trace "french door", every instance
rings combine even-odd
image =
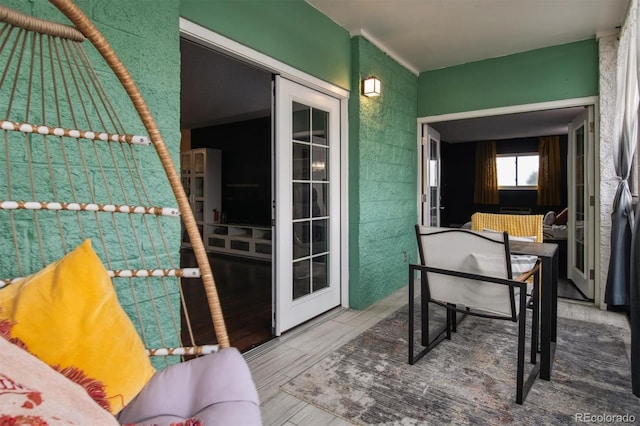
[[[341,287],[340,278],[340,101],[334,98],[280,77],[276,75],[275,166],[275,239],[276,255],[275,264],[275,334],[277,335],[340,304]]]
[[[436,130],[425,124],[423,127],[423,134],[421,144],[421,177],[420,181],[421,189],[420,199],[421,205],[421,224],[425,226],[431,226],[436,227],[440,226],[441,200],[441,185],[440,181],[441,169],[440,144],[440,134]]]
[[[594,186],[594,151],[593,107],[589,107],[569,124],[568,152],[568,240],[567,244],[568,262],[567,268],[568,278],[572,280],[584,295],[590,299],[594,299],[594,278],[593,274],[594,260],[593,226],[594,216],[594,197],[592,193]]]

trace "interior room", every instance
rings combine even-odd
[[[568,206],[568,133],[569,123],[584,110],[583,106],[542,111],[445,121],[428,124],[440,134],[441,148],[441,160],[440,225],[447,227],[462,227],[470,224],[472,213],[477,212],[517,214],[538,214],[546,216],[544,240],[559,244],[559,296],[569,299],[584,301],[589,300],[567,276],[567,251],[568,237],[566,221],[555,219]],[[502,156],[539,153],[539,138],[546,136],[559,136],[560,171],[559,186],[561,190],[560,205],[539,205],[535,186],[522,188],[508,187],[500,187],[498,204],[479,204],[474,202],[475,149],[478,142],[496,140],[496,156]]]
[[[225,305],[225,313],[231,341],[242,351],[247,351],[272,337],[272,265],[271,213],[272,195],[272,159],[271,74],[186,40],[181,39],[181,167],[184,186],[204,184],[203,194],[199,194],[200,189],[192,186],[191,200],[212,266],[221,300]],[[206,315],[206,299],[202,291],[193,290],[188,299],[196,310]],[[184,243],[182,253],[183,263],[188,264],[194,260],[189,245]],[[202,331],[203,344],[215,338]],[[204,169],[200,174],[197,164],[204,161]]]

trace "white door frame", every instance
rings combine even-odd
[[[599,123],[600,119],[599,96],[590,96],[588,97],[576,98],[545,102],[518,105],[461,112],[419,117],[417,121],[417,147],[420,148],[421,140],[421,125],[426,124],[455,120],[486,117],[509,114],[538,111],[581,106],[594,106],[594,155],[595,171],[594,175],[595,185],[593,189],[595,197],[594,230],[600,229],[600,144]],[[594,265],[595,272],[594,289],[594,304],[600,307],[600,289],[602,284],[600,280],[600,232],[594,232]],[[421,176],[422,166],[418,157],[418,176]],[[420,194],[416,195],[418,212],[420,208]]]
[[[325,94],[333,96],[340,100],[340,118],[341,122],[340,137],[342,142],[340,148],[340,175],[341,203],[340,220],[341,224],[340,241],[340,250],[343,255],[340,271],[341,293],[341,303],[343,307],[348,308],[349,298],[349,250],[348,185],[348,103],[350,92],[344,89],[301,71],[291,66],[221,35],[211,30],[180,17],[179,22],[180,36],[207,47],[263,69],[274,74],[278,74],[290,80]]]
[[[567,245],[567,277],[572,280],[579,290],[589,298],[593,298],[595,290],[595,279],[590,278],[591,263],[594,246],[592,233],[583,236],[585,260],[583,267],[584,271],[575,268],[576,258],[576,219],[577,213],[575,207],[577,203],[575,187],[576,179],[576,160],[575,156],[576,144],[575,130],[584,127],[584,140],[583,179],[585,183],[585,190],[582,199],[585,217],[584,224],[589,225],[589,229],[597,229],[592,226],[594,206],[589,201],[591,197],[590,186],[595,186],[594,177],[594,165],[592,148],[589,143],[595,135],[591,135],[590,125],[593,121],[593,108],[588,108],[573,118],[569,125],[567,164],[567,183],[569,191],[568,198],[568,205],[569,211],[567,224],[570,244]]]
[[[421,158],[420,162],[422,166],[419,174],[420,196],[420,220],[417,222],[424,226],[432,226],[431,215],[434,208],[437,219],[436,226],[440,226],[441,204],[441,145],[440,134],[433,128],[427,124],[424,124],[421,130],[422,134],[420,150],[418,151]],[[437,183],[437,190],[435,204],[432,196],[429,183],[434,172],[431,168],[430,164],[431,158],[431,141],[435,139],[437,146],[437,154],[435,175],[435,179]]]
[[[277,288],[276,295],[276,336],[341,304],[341,293],[339,271],[341,260],[340,249],[339,168],[330,166],[340,162],[339,141],[339,101],[335,98],[278,76],[275,80],[276,86],[276,141],[275,146],[277,167],[276,176],[276,199],[279,212],[276,218],[276,231],[273,241],[278,248],[278,258],[275,264]],[[314,114],[307,115],[309,127],[303,129],[310,132],[305,135],[294,134],[295,126],[292,119],[295,103],[307,107],[307,114],[313,110],[326,113],[326,131],[317,137],[311,130],[318,127],[313,126]],[[294,155],[294,146],[309,148],[308,177],[299,168],[297,177],[295,163],[303,159]],[[318,253],[312,234],[315,224],[326,222],[326,227],[320,227],[325,235],[323,249]],[[325,207],[316,206],[318,211],[312,212],[312,188],[319,188],[317,197]],[[304,190],[297,201],[291,184],[305,187],[308,191],[305,204]],[[294,290],[295,284],[300,278],[307,286],[306,291],[297,297]],[[314,172],[311,165],[320,160],[329,166],[323,172]],[[320,289],[313,290],[314,278],[324,276],[326,286]],[[296,280],[294,264],[302,268]],[[308,225],[306,239],[304,229],[304,224]],[[295,231],[295,224],[303,226]],[[320,150],[324,153],[316,158]],[[314,272],[319,267],[319,273]]]

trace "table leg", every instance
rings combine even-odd
[[[408,363],[413,365],[414,359],[414,300],[415,270],[411,265],[409,268],[408,299],[408,306],[409,310],[408,315]]]
[[[555,355],[555,346],[557,335],[557,288],[558,266],[558,256],[557,249],[551,257],[548,256],[542,257],[542,277],[541,294],[542,298],[541,309],[541,361],[540,378],[546,380],[550,380],[551,372],[553,364],[553,359]]]
[[[420,301],[421,311],[421,342],[422,346],[429,346],[430,343],[429,338],[429,319],[428,315],[429,311],[428,307],[429,300],[427,296],[428,294],[426,282],[426,272],[421,271],[420,277],[421,289]]]

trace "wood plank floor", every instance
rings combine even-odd
[[[271,320],[272,278],[271,263],[239,257],[209,254],[209,260],[213,270],[230,340],[233,346],[244,352],[272,338]],[[205,293],[200,279],[188,279],[182,286],[191,319],[196,343],[201,344],[213,344],[217,342],[214,332]],[[181,263],[183,267],[195,267],[196,263],[192,250],[183,249],[181,255]],[[183,341],[190,341],[187,328],[183,328]]]
[[[244,354],[249,364],[260,396],[262,417],[264,425],[305,425],[345,425],[349,423],[322,410],[304,402],[280,390],[280,386],[321,360],[325,356],[407,303],[407,288],[404,287],[385,299],[361,311],[338,308],[277,338]],[[628,323],[624,314],[602,311],[589,304],[560,300],[558,304],[558,316],[563,317],[617,325],[628,328]]]

